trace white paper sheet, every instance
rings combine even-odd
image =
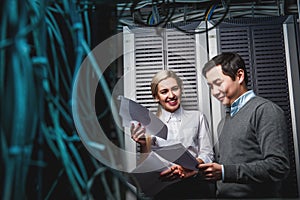
[[[165,139],[167,138],[167,134],[168,130],[167,126],[155,115],[149,110],[145,107],[132,100],[127,98],[123,96],[118,96],[121,101],[119,112],[120,115],[122,119],[122,125],[125,127],[130,127],[132,121],[137,121],[141,123],[146,129],[147,134],[153,135]]]
[[[180,181],[179,179],[172,181],[161,181],[159,177],[160,177],[160,173],[165,170],[169,168],[168,167],[172,166],[172,163],[162,158],[154,152],[150,152],[147,158],[142,162],[130,173],[132,176],[130,183],[136,186],[136,188],[140,189],[143,193],[150,197],[154,196],[156,194],[164,188],[176,182]]]
[[[199,164],[195,157],[180,143],[176,144],[170,145],[169,146],[165,146],[155,150],[155,154],[156,153],[165,159],[169,161],[177,164],[180,165],[185,168],[198,171],[197,165]]]

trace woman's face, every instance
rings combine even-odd
[[[156,98],[164,109],[169,112],[174,112],[179,108],[181,101],[181,90],[177,82],[175,81],[177,80],[171,77],[161,81],[157,86],[158,90]]]

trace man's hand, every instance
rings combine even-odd
[[[214,163],[208,163],[204,164],[200,164],[198,165],[199,171],[203,176],[206,180],[213,181],[217,181],[222,179],[222,166],[220,164]]]

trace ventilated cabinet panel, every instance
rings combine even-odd
[[[155,28],[139,28],[135,27],[130,30],[134,33],[135,59],[135,68],[136,88],[125,88],[131,90],[136,90],[136,101],[154,112],[157,110],[157,103],[154,102],[150,89],[150,84],[154,74],[163,69],[169,69],[175,71],[177,74],[183,81],[183,91],[182,104],[185,109],[198,109],[197,77],[197,74],[195,66],[196,55],[195,50],[195,41],[194,36],[189,36],[181,32],[171,28],[163,29],[159,30]]]

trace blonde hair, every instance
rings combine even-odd
[[[176,81],[181,91],[182,91],[182,87],[183,83],[182,81],[177,75],[174,71],[168,70],[162,70],[157,73],[156,73],[152,79],[151,86],[151,93],[154,99],[157,97],[158,91],[158,84],[162,81],[168,78],[174,78]],[[161,109],[159,105],[156,115],[159,116],[160,116],[161,112]]]

